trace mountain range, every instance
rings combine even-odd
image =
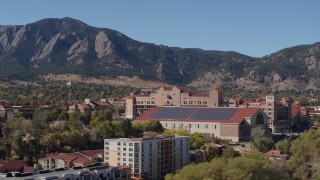
[[[110,29],[93,27],[73,18],[65,18],[59,19],[51,18],[24,25],[0,25],[0,78],[30,80],[39,78],[49,74],[75,74],[85,77],[103,78],[104,77],[115,78],[119,76],[137,77],[144,80],[163,82],[170,84],[201,86],[212,86],[225,85],[247,89],[268,87],[272,86],[281,89],[315,89],[320,87],[319,73],[320,69],[320,43],[301,45],[284,49],[261,58],[257,58],[230,51],[210,51],[192,48],[169,47],[164,45],[157,45],[150,43],[144,43],[134,40],[119,32]]]

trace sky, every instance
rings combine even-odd
[[[314,0],[237,0],[126,0],[31,0],[1,0],[0,5],[0,25],[22,25],[30,23],[46,18],[58,18],[69,17],[80,20],[89,25],[99,27],[103,27],[116,30],[138,41],[166,45],[171,47],[194,48],[200,48],[206,50],[211,50],[234,51],[254,57],[261,57],[285,48],[302,44],[311,44],[320,41],[320,0]]]

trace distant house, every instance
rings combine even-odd
[[[76,104],[69,106],[69,113],[72,113],[78,111],[82,113],[86,112],[86,113],[90,114],[91,112],[97,110],[95,111],[104,110],[112,110],[113,108],[113,106],[108,102],[102,101],[98,102],[96,101],[92,101],[89,99],[85,99],[85,101],[81,103],[77,104]]]
[[[263,154],[270,159],[272,161],[284,161],[288,159],[289,157],[290,156],[286,154],[282,154],[280,151],[276,150],[272,150],[270,151],[266,152],[268,153]]]
[[[104,150],[87,150],[89,151],[84,151],[72,153],[60,153],[50,154],[46,156],[39,159],[38,160],[38,164],[39,162],[40,169],[45,169],[66,168],[71,168],[75,166],[81,166],[83,167],[94,162],[101,162],[103,158],[103,154]]]
[[[12,110],[12,106],[5,100],[0,100],[0,117],[4,117],[6,116],[8,112]]]

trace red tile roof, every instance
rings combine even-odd
[[[102,155],[104,152],[104,150],[102,149],[98,150],[93,150],[83,151],[79,152],[89,157],[95,157],[100,154]]]
[[[192,116],[186,116],[186,118],[184,119],[176,119],[173,121],[177,121],[196,122],[210,122],[229,123],[234,123],[238,124],[242,122],[245,119],[243,118],[252,117],[257,111],[262,110],[259,108],[205,108],[208,109],[215,109],[213,110],[220,109],[235,109],[236,111],[229,119],[225,120],[210,120],[206,119],[198,120],[193,120],[189,118]],[[166,108],[178,108],[176,107],[153,107],[146,111],[140,116],[135,119],[134,122],[146,121],[151,120],[171,121],[173,120],[165,119],[153,119],[151,118],[153,114],[154,114],[161,109]],[[193,109],[193,112],[190,114],[192,114],[202,108],[191,108],[189,109]]]
[[[50,154],[45,157],[39,158],[39,160],[48,160],[49,158],[54,159],[61,159],[69,163],[72,162],[77,162],[77,163],[81,162],[85,163],[85,162],[89,161],[89,158],[93,158],[99,155],[99,154],[102,155],[104,151],[103,149],[98,149],[100,150],[90,150],[78,152],[72,153],[66,153]]]
[[[239,97],[233,97],[235,98],[230,98],[233,99],[235,101],[239,101],[243,98]]]
[[[0,160],[0,173],[12,172],[15,171],[19,172],[23,172],[24,168],[25,165],[26,167],[26,163],[25,163],[21,160]]]
[[[271,157],[279,157],[290,156],[286,154],[282,154],[280,151],[276,150],[270,150],[272,151],[267,151],[269,152],[265,153],[266,156]]]
[[[0,100],[0,106],[7,107],[11,107],[11,105],[5,100]]]

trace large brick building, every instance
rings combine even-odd
[[[134,120],[134,122],[139,122],[151,120],[159,120],[163,127],[167,129],[184,129],[191,133],[201,133],[203,136],[208,138],[214,136],[222,139],[226,139],[235,142],[245,141],[249,141],[251,136],[251,129],[254,127],[258,127],[267,128],[268,122],[268,118],[264,111],[258,107],[254,108],[226,108],[222,107],[210,108],[171,107],[153,107]]]
[[[141,94],[134,92],[129,96],[125,98],[126,100],[126,118],[133,119],[137,116],[141,114],[146,110],[150,109],[152,107],[168,106],[181,107],[216,107],[223,106],[224,101],[223,96],[221,90],[217,89],[213,89],[207,93],[201,94],[196,94],[185,90],[179,87],[162,87],[157,90],[148,94]]]
[[[274,132],[281,132],[291,127],[291,105],[289,101],[285,99],[281,101],[277,100],[275,100],[275,96],[272,92],[264,98],[249,100],[243,102],[241,101],[234,103],[239,107],[257,107],[262,109],[268,117],[268,125],[271,131]]]

